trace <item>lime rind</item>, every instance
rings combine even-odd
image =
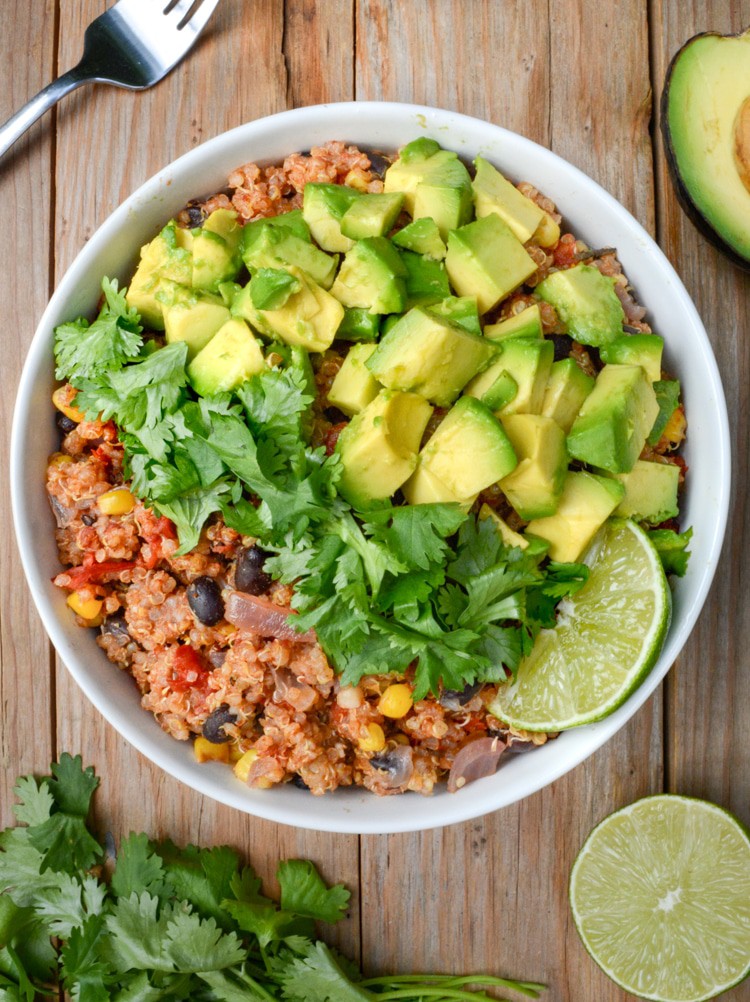
[[[601,530],[584,559],[591,569],[589,581],[578,593],[561,601],[556,628],[540,632],[531,654],[521,661],[515,680],[501,687],[488,710],[512,727],[530,731],[557,732],[601,720],[618,708],[643,681],[661,652],[671,617],[671,592],[658,554],[644,531],[632,520],[612,519]]]
[[[586,950],[605,973],[623,989],[650,1002],[705,1002],[742,982],[750,973],[750,833],[732,814],[718,806],[699,799],[661,793],[638,801],[604,819],[589,835],[573,865],[570,878],[570,904],[576,927]]]

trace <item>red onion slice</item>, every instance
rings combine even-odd
[[[449,792],[455,792],[467,784],[495,773],[499,759],[506,746],[504,740],[499,736],[491,737],[487,736],[476,739],[464,745],[456,755],[449,774],[447,788]]]
[[[316,638],[314,631],[298,632],[287,621],[292,613],[290,609],[277,605],[262,597],[236,591],[229,591],[225,603],[225,619],[241,630],[246,630],[263,637],[273,637],[277,639],[306,643],[315,642]]]

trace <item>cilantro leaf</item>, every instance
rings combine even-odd
[[[277,876],[281,890],[281,909],[331,923],[338,921],[343,918],[351,893],[341,884],[328,888],[312,862],[305,860],[288,860],[279,864]]]
[[[239,857],[229,846],[217,846],[210,849],[200,849],[192,845],[180,849],[170,842],[163,842],[156,848],[162,861],[167,883],[176,897],[188,902],[204,916],[213,918],[226,928],[232,926],[220,904],[231,892],[232,881],[239,870]]]
[[[112,892],[119,897],[129,897],[131,893],[144,890],[161,898],[163,892],[165,872],[160,856],[153,850],[145,833],[136,834],[131,832],[129,836],[122,840],[116,858],[116,866],[111,881]]]
[[[113,971],[101,957],[100,943],[104,928],[101,916],[90,916],[83,924],[71,930],[61,950],[61,969],[63,983],[73,998],[85,1002],[106,1002],[112,997],[109,988],[110,983],[113,979]]]
[[[93,767],[82,768],[82,760],[80,755],[73,757],[67,753],[62,753],[58,762],[51,765],[52,778],[47,779],[46,785],[60,811],[83,818],[87,816],[93,794],[99,785],[99,780],[95,775]]]
[[[42,823],[48,819],[55,804],[55,800],[46,782],[38,782],[32,775],[18,778],[14,788],[14,792],[21,802],[13,806],[13,811],[19,822],[31,826]]]
[[[283,997],[294,1002],[372,1002],[374,997],[372,993],[352,982],[339,964],[332,950],[322,942],[318,941],[310,944],[303,956],[291,959],[280,979]]]
[[[235,932],[224,933],[213,918],[203,919],[197,914],[182,910],[175,910],[166,926],[164,947],[176,970],[182,972],[192,972],[217,970],[233,966],[242,962],[247,954]]]
[[[427,570],[434,564],[442,564],[450,550],[447,541],[469,517],[455,505],[443,504],[424,504],[412,506],[408,505],[369,514],[366,529],[373,536],[389,547],[398,559],[411,568]]]

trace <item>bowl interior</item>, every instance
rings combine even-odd
[[[150,759],[187,785],[228,805],[277,822],[321,830],[355,833],[382,833],[424,829],[470,819],[515,802],[569,771],[609,739],[653,692],[687,640],[710,587],[723,540],[729,497],[730,456],[726,406],[717,367],[704,329],[692,303],[666,257],[629,213],[600,187],[568,163],[526,139],[495,126],[450,112],[401,104],[359,103],[304,108],[246,124],[198,147],[160,172],[129,198],[90,239],[64,277],[39,324],[20,383],[12,431],[11,484],[15,525],[24,567],[36,605],[52,641],[80,687],[116,729]],[[651,675],[626,704],[604,721],[569,732],[532,754],[503,760],[497,773],[452,796],[442,790],[427,798],[414,794],[385,798],[346,788],[317,799],[289,785],[269,791],[254,791],[242,785],[225,765],[195,763],[191,743],[172,740],[140,706],[138,693],[130,678],[110,664],[95,643],[93,632],[77,628],[61,594],[49,581],[59,565],[44,484],[46,461],[59,442],[48,415],[53,386],[52,331],[58,322],[94,311],[103,274],[126,280],[137,262],[139,248],[189,199],[219,190],[233,168],[248,161],[279,162],[290,152],[335,139],[374,149],[392,150],[420,135],[429,135],[467,160],[483,155],[514,180],[528,180],[555,201],[569,228],[592,246],[614,246],[654,330],[666,338],[666,366],[680,377],[689,421],[686,458],[691,474],[682,513],[683,527],[694,526],[689,573],[675,584],[673,620],[666,645]]]

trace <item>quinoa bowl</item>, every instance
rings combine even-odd
[[[404,105],[357,104],[304,109],[243,126],[200,147],[160,173],[124,203],[91,239],[63,280],[41,322],[22,379],[14,421],[12,463],[13,504],[19,544],[32,592],[50,636],[66,665],[94,704],[142,753],[182,781],[217,800],[271,820],[323,830],[366,833],[404,831],[444,825],[483,814],[527,796],[569,770],[607,740],[654,690],[686,641],[710,585],[722,540],[728,500],[729,468],[725,406],[713,356],[696,313],[672,269],[638,224],[596,185],[554,155],[515,135],[460,115]],[[287,782],[269,790],[247,788],[220,762],[196,762],[190,742],[176,742],[139,709],[139,695],[130,677],[110,668],[89,630],[80,630],[71,616],[64,597],[49,581],[60,570],[50,513],[42,485],[48,458],[60,445],[53,428],[46,440],[33,426],[31,415],[44,411],[53,388],[52,331],[59,323],[95,312],[103,274],[126,284],[138,261],[138,251],[165,222],[195,197],[222,190],[235,167],[252,160],[262,165],[279,163],[302,144],[308,149],[336,139],[368,149],[394,150],[419,136],[431,136],[467,161],[481,154],[516,181],[526,180],[551,197],[572,229],[592,246],[614,246],[640,301],[648,308],[651,325],[665,337],[670,366],[680,379],[691,425],[684,457],[690,469],[690,483],[682,506],[683,525],[693,527],[692,555],[687,574],[675,584],[673,621],[661,656],[644,683],[621,707],[603,721],[563,733],[551,747],[538,747],[533,754],[504,758],[497,773],[454,795],[437,785],[429,798],[412,793],[379,799],[364,790],[349,786],[317,798]],[[49,537],[38,532],[38,525],[50,525]],[[681,337],[679,357],[674,354],[675,336]]]

